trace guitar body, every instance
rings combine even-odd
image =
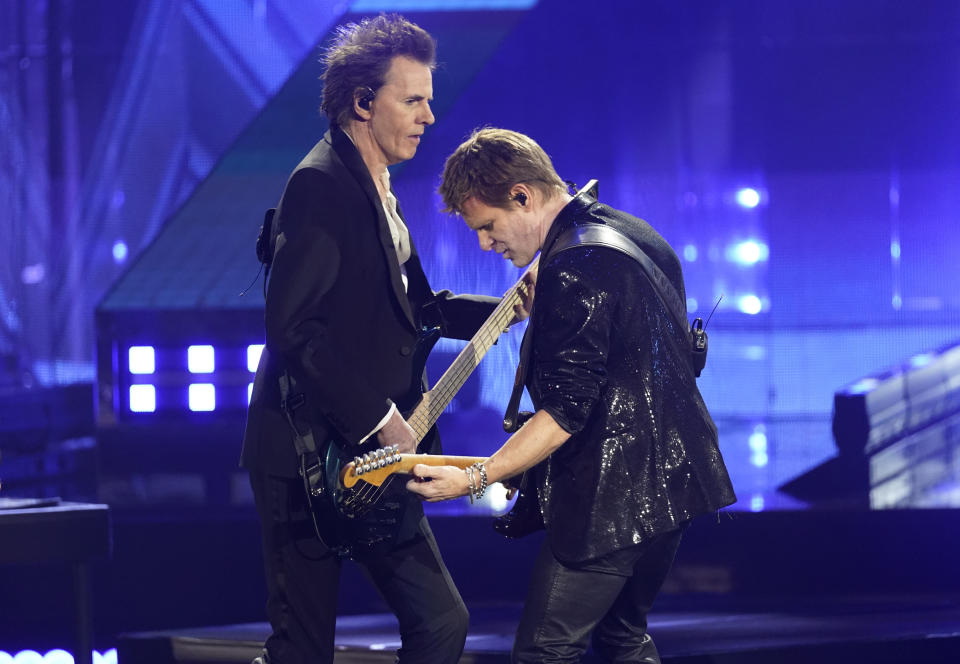
[[[517,487],[517,497],[510,511],[494,520],[493,527],[495,531],[514,540],[545,528],[538,499],[535,474],[545,461],[520,474],[519,485],[515,477],[511,479],[511,484]],[[515,419],[504,419],[504,427],[507,432],[514,433],[526,423],[534,414],[530,412],[524,411],[517,414]]]
[[[510,511],[494,520],[493,525],[494,530],[507,538],[516,539],[544,529],[544,524],[537,494],[536,484],[533,474],[537,467],[533,467],[521,475],[516,499]]]
[[[339,437],[331,437],[319,445],[317,462],[318,473],[301,469],[317,533],[322,542],[340,557],[353,557],[357,552],[389,547],[395,540],[408,500],[415,500],[406,491],[404,482],[386,482],[377,488],[363,483],[353,488],[345,488],[340,480],[344,468],[363,452]],[[423,374],[428,356],[440,336],[439,328],[429,328],[421,332],[412,356],[413,367],[410,384],[404,397],[396,402],[399,409],[405,414],[414,408],[423,396]]]

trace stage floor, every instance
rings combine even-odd
[[[735,607],[716,598],[706,599],[697,610],[668,607],[651,615],[650,628],[665,663],[682,664],[824,663],[891,662],[918,664],[954,663],[960,650],[960,602],[939,598],[889,598],[819,600],[815,603],[772,606],[768,603],[741,604]],[[118,646],[119,664],[203,664],[208,663],[245,664],[257,655],[269,629],[265,622],[227,626],[121,635]],[[338,664],[392,662],[399,643],[394,618],[388,614],[344,616],[337,623]],[[520,608],[519,604],[472,607],[471,625],[462,664],[507,663]]]

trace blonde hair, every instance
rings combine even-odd
[[[548,155],[533,139],[521,133],[499,128],[482,128],[474,131],[447,159],[438,191],[443,199],[446,212],[462,213],[462,208],[466,200],[472,197],[485,204],[493,207],[506,208],[510,205],[510,190],[514,185],[523,183],[537,190],[547,198],[566,190],[566,186],[556,172]]]

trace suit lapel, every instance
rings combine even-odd
[[[331,143],[343,163],[359,183],[375,213],[379,243],[385,259],[389,267],[392,290],[411,327],[416,331],[416,325],[407,294],[403,284],[399,262],[381,200],[375,185],[366,166],[350,138],[337,126],[330,128]]]

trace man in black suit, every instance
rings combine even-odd
[[[381,16],[341,27],[326,55],[322,109],[330,119],[330,130],[293,171],[276,211],[273,262],[266,297],[266,345],[256,374],[240,463],[249,470],[261,525],[268,593],[267,611],[273,630],[261,659],[278,664],[332,662],[340,556],[317,539],[299,472],[293,430],[281,405],[280,377],[289,376],[302,405],[291,413],[298,430],[309,429],[318,445],[332,437],[357,454],[397,445],[400,452],[415,452],[417,438],[395,404],[410,388],[415,369],[413,353],[422,324],[438,325],[444,335],[468,340],[491,312],[497,299],[432,292],[390,186],[387,167],[413,157],[426,127],[435,121],[430,109],[435,43],[425,31],[400,16]],[[400,662],[457,662],[464,646],[468,613],[445,567],[418,500],[401,489],[397,536],[387,547],[354,547],[352,554],[398,617],[401,635]],[[422,442],[420,452],[439,453],[436,436]]]

